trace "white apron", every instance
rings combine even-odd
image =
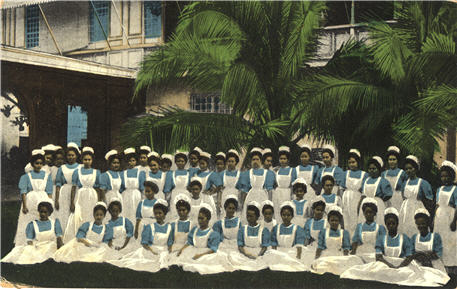
[[[155,194],[154,198],[159,199],[163,199],[169,201],[169,199],[165,197],[164,193],[163,192],[164,187],[166,178],[166,173],[162,172],[161,174],[161,178],[160,179],[156,178],[153,178],[149,176],[149,172],[147,172],[146,176],[146,181],[150,181],[154,183],[158,186],[159,190],[157,194]],[[143,197],[144,199],[144,195],[143,193]]]
[[[37,223],[37,221],[33,221],[33,225],[35,233],[35,238],[32,245],[21,245],[14,247],[12,251],[8,255],[4,257],[1,261],[6,263],[23,264],[34,264],[41,263],[47,260],[52,257],[57,248],[55,230],[55,222],[53,219],[49,219],[51,223],[51,229],[41,232],[40,233]]]
[[[122,247],[124,244],[127,237],[127,234],[125,226],[125,218],[120,216],[118,218],[122,218],[122,226],[113,226],[113,233],[112,248],[110,248],[105,252],[105,256],[103,257],[107,262],[111,262],[115,260],[119,260],[121,258],[125,255],[139,248],[139,243],[133,241],[131,237],[126,247],[121,250],[115,250],[116,247]]]
[[[312,187],[311,184],[313,183],[312,181],[313,175],[315,168],[315,166],[311,166],[311,170],[309,171],[300,171],[300,167],[298,166],[297,165],[296,170],[297,178],[304,178],[307,184],[307,192],[304,196],[304,199],[308,201],[309,201],[316,197],[317,196],[315,191]]]
[[[19,214],[18,221],[17,229],[14,242],[17,245],[26,245],[26,228],[28,224],[36,219],[39,219],[39,213],[37,209],[39,203],[43,201],[47,201],[53,203],[52,199],[50,199],[45,191],[48,177],[48,174],[45,173],[44,179],[33,179],[31,174],[29,171],[28,176],[32,187],[32,191],[26,193],[26,204],[28,211],[27,215],[23,213],[23,204],[21,201],[21,206]]]
[[[331,172],[325,172],[325,166],[321,172],[320,181],[323,187],[322,180],[322,179],[325,175],[329,175],[333,177],[335,180],[335,184],[332,191],[333,194],[338,194],[339,188],[340,187],[336,184],[336,180],[334,176],[334,173],[336,169],[336,165],[332,170]],[[323,193],[323,189],[322,190],[321,194]]]
[[[123,215],[124,206],[123,203],[123,199],[121,194],[119,190],[120,190],[121,185],[122,181],[119,174],[117,178],[113,178],[109,172],[107,170],[106,174],[107,173],[110,183],[111,187],[111,190],[107,191],[105,195],[106,203],[109,206],[110,203],[113,198],[118,198],[120,201],[122,205],[122,210],[121,215]],[[109,223],[108,222],[111,216],[109,212],[106,215],[105,219],[105,223]]]
[[[316,229],[318,230],[313,229],[314,221],[314,219],[311,219],[310,230],[310,234],[311,236],[314,240],[317,248],[318,237],[321,230],[322,229]],[[323,229],[325,229],[329,227],[328,223],[326,219],[324,219],[324,224]]]
[[[268,170],[264,169],[263,175],[258,176],[253,173],[253,168],[249,172],[251,188],[247,194],[246,198],[244,202],[243,209],[241,216],[243,224],[247,224],[246,216],[247,206],[251,201],[255,201],[261,203],[266,200],[268,200],[268,195],[267,191],[263,188]],[[262,219],[263,217],[258,218]]]
[[[452,190],[448,192],[444,191],[441,186],[438,190],[439,191],[437,203],[439,207],[437,208],[435,216],[434,231],[440,235],[442,239],[443,245],[443,254],[442,258],[445,266],[457,266],[457,230],[453,232],[450,229],[450,225],[453,220],[455,213],[455,208],[449,206],[449,201],[453,193],[453,192],[457,190],[457,185]]]
[[[415,245],[415,251],[418,252],[428,252],[433,251],[434,233],[431,233],[431,237],[429,241],[420,241],[420,234],[418,233],[416,234]],[[444,267],[443,261],[440,258],[436,260],[432,260],[432,264],[433,268],[437,269],[443,272],[447,272],[446,271]]]
[[[277,225],[277,221],[273,218],[271,222],[269,222],[269,223],[264,220],[259,220],[259,222],[262,226],[266,228],[271,232],[272,232],[273,227]]]
[[[362,173],[360,178],[354,178],[350,177],[350,171],[347,171],[346,176],[346,189],[343,194],[342,199],[342,207],[343,211],[344,227],[349,233],[351,235],[353,234],[356,228],[358,221],[358,214],[357,209],[361,196],[360,189],[366,172],[362,172]]]
[[[189,214],[189,218],[193,225],[194,224],[198,224],[198,217],[199,211],[201,207],[201,204],[205,203],[209,204],[212,208],[213,210],[213,214],[211,214],[211,218],[209,221],[209,226],[211,227],[217,220],[218,219],[216,213],[216,207],[213,200],[211,196],[204,194],[200,193],[200,197],[197,200],[193,198],[192,197],[190,193],[188,193],[189,199],[190,197],[191,203],[190,201],[191,209]],[[178,217],[177,212],[176,215],[173,215],[169,216],[173,219],[176,219]],[[176,207],[175,210],[176,211]]]
[[[280,206],[283,202],[292,200],[291,199],[291,195],[292,191],[291,190],[292,168],[289,168],[289,174],[287,175],[279,175],[279,169],[276,173],[276,181],[278,186],[273,192],[272,201],[274,204],[274,209],[275,219],[277,220],[281,220],[280,211]]]
[[[223,184],[224,188],[222,192],[221,201],[225,200],[228,195],[235,195],[240,201],[240,192],[236,187],[236,185],[239,179],[240,175],[240,171],[238,170],[235,177],[229,176],[226,175],[226,171],[224,171],[223,176]],[[224,213],[221,217],[225,217],[225,210]],[[239,204],[240,208],[242,204]],[[221,204],[222,206],[223,208],[223,204]]]
[[[178,225],[180,221],[178,220],[177,220],[173,223],[175,223],[174,238],[174,243],[172,249],[172,251],[176,251],[180,249],[186,244],[188,235],[189,232],[181,232],[178,231]],[[183,221],[184,222],[190,222],[189,229],[189,231],[192,229],[192,223],[189,221],[191,220]]]
[[[295,203],[297,201],[293,201],[295,207],[294,210],[294,216],[292,220],[292,223],[297,225],[303,228],[306,221],[306,214],[309,203],[304,200],[299,201],[301,202],[305,202],[305,204],[303,206],[303,210],[302,215],[298,215],[297,211],[297,207]]]
[[[396,189],[401,176],[403,170],[399,170],[398,174],[395,176],[388,176],[386,171],[385,179],[388,180],[392,188],[393,194],[392,198],[390,200],[391,206],[395,208],[399,211],[401,207],[403,200],[401,191],[397,190]]]
[[[241,220],[239,217],[236,226],[232,228],[227,228],[225,225],[225,219],[222,219],[221,222],[223,238],[223,240],[219,246],[219,250],[229,253],[228,252],[238,251],[237,238]]]
[[[376,223],[376,229],[373,231],[363,231],[361,232],[362,238],[362,244],[359,244],[357,248],[356,254],[359,256],[370,255],[370,256],[374,255],[376,251],[375,250],[376,239],[379,229],[379,225],[380,224]]]
[[[408,179],[405,186],[404,191],[404,195],[405,199],[402,204],[401,208],[399,212],[399,232],[404,233],[408,236],[411,236],[417,232],[417,228],[415,222],[414,215],[415,211],[419,208],[425,208],[421,200],[416,200],[420,189],[421,182],[422,184],[422,179],[419,179],[417,185],[409,185],[409,179]]]
[[[375,217],[374,220],[377,224],[381,224],[384,223],[384,216],[385,206],[384,202],[381,198],[377,197],[376,196],[376,192],[381,180],[380,176],[376,181],[376,182],[372,184],[368,184],[368,178],[365,180],[364,187],[362,194],[366,196],[366,197],[373,198],[377,201],[377,212]],[[363,212],[363,205],[361,204],[360,206],[357,223],[363,223],[365,222],[365,218]]]
[[[189,175],[188,171],[185,175],[181,175],[177,176],[176,171],[172,171],[172,175],[175,187],[167,197],[169,196],[171,198],[168,200],[170,207],[169,205],[170,211],[168,215],[173,219],[177,217],[177,212],[175,204],[175,200],[176,196],[182,193],[183,194],[188,194],[187,186],[188,186]]]
[[[154,206],[148,207],[150,206],[144,206],[144,200],[141,201],[143,203],[141,207],[141,214],[142,218],[140,223],[139,224],[138,233],[139,231],[138,238],[138,242],[141,242],[141,235],[143,230],[145,226],[155,223],[156,221],[154,214],[153,209]]]
[[[98,201],[98,196],[97,192],[94,187],[96,180],[96,174],[97,172],[94,168],[92,174],[82,175],[81,166],[78,168],[79,177],[82,187],[77,189],[75,197],[75,209],[74,213],[70,214],[64,236],[63,241],[65,244],[75,237],[78,230],[81,225],[86,222],[93,220],[93,209]]]
[[[139,181],[138,177],[139,171],[137,171],[137,176],[132,178],[127,176],[127,169],[123,173],[125,189],[122,193],[122,198],[123,202],[122,213],[123,216],[130,220],[134,220],[136,219],[135,215],[138,204],[142,199],[142,195],[139,189]]]
[[[56,218],[58,218],[62,227],[63,232],[65,235],[65,232],[70,214],[71,195],[72,183],[72,176],[74,171],[80,167],[80,165],[73,169],[69,168],[65,165],[62,165],[61,167],[63,175],[65,179],[66,183],[60,188],[59,199],[59,210],[55,211]]]

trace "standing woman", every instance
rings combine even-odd
[[[381,168],[383,167],[383,163],[382,159],[378,156],[373,156],[368,162],[368,171],[369,177],[364,180],[361,190],[362,194],[358,207],[359,207],[365,197],[374,198],[377,202],[378,213],[375,218],[375,221],[380,224],[384,221],[384,211],[386,207],[390,207],[388,202],[392,196],[393,192],[389,182],[385,179],[380,176]],[[358,223],[362,223],[364,221],[363,214],[363,210],[359,209]]]
[[[215,171],[211,172],[210,176],[209,176],[207,184],[207,188],[211,193],[216,204],[217,211],[218,217],[221,213],[222,201],[221,195],[222,187],[222,177],[225,170],[226,164],[226,154],[222,152],[218,152],[215,157],[215,167],[216,165]]]
[[[146,173],[136,166],[137,162],[137,155],[134,148],[129,148],[124,151],[124,159],[128,162],[127,169],[123,171],[121,177],[122,181],[121,188],[123,203],[123,214],[127,219],[131,220],[135,220],[135,214],[138,203],[143,199],[141,191],[144,191],[144,184]]]
[[[67,163],[61,166],[57,172],[56,181],[55,204],[56,216],[60,221],[63,230],[65,231],[70,213],[71,200],[72,182],[73,172],[81,166],[77,161],[80,155],[80,151],[76,143],[71,142],[67,144],[67,154],[66,152]]]
[[[437,208],[435,216],[434,231],[441,236],[443,243],[443,254],[442,258],[448,272],[457,273],[457,233],[456,229],[457,219],[457,187],[454,183],[457,171],[456,165],[449,161],[444,161],[441,166],[440,171],[442,186],[437,190],[436,201]]]
[[[280,166],[276,174],[276,181],[277,187],[273,192],[271,197],[269,197],[273,202],[275,206],[275,217],[278,221],[280,218],[280,212],[279,208],[281,204],[292,199],[292,194],[291,185],[295,180],[297,178],[295,170],[289,166],[290,152],[290,148],[286,146],[281,146],[278,153],[279,157],[279,162]]]
[[[52,168],[54,164],[54,153],[55,153],[53,144],[50,144],[46,145],[41,148],[45,153],[45,163],[42,169],[46,171],[49,174],[51,174]]]
[[[240,197],[240,193],[242,186],[240,175],[241,175],[241,171],[236,169],[237,164],[239,163],[240,157],[236,150],[230,149],[226,155],[226,159],[227,169],[221,173],[222,185],[222,189],[221,200],[225,200],[228,195],[234,195],[241,201]],[[242,204],[240,201],[240,208]]]
[[[62,148],[61,146],[54,146],[54,166],[51,167],[51,173],[53,184],[53,191],[52,198],[54,201],[55,197],[56,187],[56,184],[55,186],[58,169],[65,163],[65,153]]]
[[[191,176],[195,175],[199,169],[199,162],[200,154],[204,151],[198,147],[195,147],[194,149],[190,151],[189,156],[189,166],[188,170]]]
[[[251,150],[250,154],[251,160],[251,169],[247,171],[243,172],[242,179],[243,177],[243,191],[247,193],[244,198],[244,204],[242,214],[242,221],[245,225],[246,221],[246,210],[247,206],[251,201],[255,201],[260,203],[268,199],[269,191],[272,191],[275,181],[275,175],[273,171],[267,169],[261,168],[262,149],[256,147]]]
[[[120,191],[122,180],[119,172],[120,168],[120,157],[117,150],[111,150],[105,154],[105,158],[107,161],[109,166],[109,170],[101,174],[100,178],[101,200],[107,204],[111,203],[112,198],[117,198],[122,205],[122,197]]]
[[[264,169],[271,170],[273,170],[273,154],[270,148],[266,148],[261,151],[262,155],[262,162]]]
[[[203,190],[206,194],[209,188],[208,185],[208,181],[211,174],[211,172],[208,167],[209,165],[209,161],[211,158],[211,154],[210,154],[206,152],[202,152],[200,155],[199,162],[199,169],[195,174],[194,176],[201,178],[202,182]],[[190,176],[193,177],[193,175]]]
[[[161,159],[161,164],[160,168],[162,172],[166,172],[170,171],[172,164],[173,160],[173,156],[169,154],[162,154]]]
[[[399,228],[400,232],[405,233],[409,236],[412,236],[416,232],[416,228],[414,220],[414,212],[419,208],[427,208],[428,212],[432,211],[433,203],[433,193],[430,184],[425,180],[417,176],[417,172],[419,171],[420,165],[419,159],[416,156],[410,155],[406,157],[405,164],[405,170],[408,178],[402,189],[403,201],[400,211],[400,219]]]
[[[344,172],[340,167],[333,164],[333,160],[335,156],[335,150],[333,146],[329,145],[324,145],[322,153],[322,159],[324,163],[324,167],[320,168],[317,180],[316,178],[316,183],[322,187],[323,186],[322,182],[322,178],[326,175],[332,176],[335,180],[335,185],[333,188],[333,194],[339,194],[339,188],[343,186]]]
[[[66,243],[75,237],[78,230],[83,223],[91,221],[93,218],[93,209],[100,198],[99,188],[100,186],[99,179],[100,181],[100,171],[92,168],[92,166],[94,155],[94,150],[90,147],[84,147],[81,154],[82,158],[83,166],[81,166],[73,172],[72,180],[71,201],[70,210],[72,214],[70,215],[64,237],[64,243]]]
[[[187,194],[188,192],[187,188],[190,179],[190,175],[189,171],[185,170],[185,166],[187,162],[187,153],[185,152],[177,151],[174,157],[175,163],[178,168],[174,171],[169,173],[166,178],[167,178],[164,188],[164,194],[166,195],[170,194],[169,204],[174,204],[175,198],[178,194]],[[176,212],[174,206],[170,206],[171,211],[167,216],[175,216]]]
[[[158,187],[158,192],[155,196],[156,199],[163,199],[169,201],[169,198],[166,198],[163,192],[166,180],[167,174],[171,174],[170,173],[161,171],[160,168],[160,157],[158,153],[153,151],[148,154],[148,158],[149,170],[146,174],[146,181],[150,181],[155,183]],[[169,197],[169,195],[166,196]]]
[[[311,154],[311,147],[307,145],[300,146],[300,163],[295,169],[295,173],[297,178],[303,178],[308,185],[307,189],[307,193],[305,196],[305,200],[309,201],[315,197],[316,197],[316,193],[312,185],[316,183],[319,170],[318,166],[310,164]]]
[[[367,176],[366,172],[360,170],[361,164],[361,156],[360,152],[356,149],[352,149],[349,151],[348,164],[348,169],[345,173],[344,183],[343,186],[345,189],[342,199],[342,204],[344,224],[345,229],[349,231],[350,234],[354,234],[353,233],[357,224],[358,205],[361,197],[360,189]]]
[[[44,151],[40,150],[33,150],[30,162],[33,168],[33,170],[21,176],[18,187],[19,187],[22,202],[19,214],[16,234],[14,243],[17,245],[25,245],[26,241],[26,226],[31,222],[39,218],[39,214],[36,209],[39,203],[43,201],[49,201],[52,195],[52,180],[51,176],[41,169],[44,163]]]
[[[401,205],[403,201],[401,190],[408,177],[404,170],[398,167],[398,163],[400,158],[400,149],[395,146],[390,146],[387,150],[387,159],[388,169],[382,172],[381,176],[388,180],[393,190],[393,195],[391,199],[391,205],[398,210],[400,210]]]
[[[139,163],[137,167],[141,173],[143,171],[147,174],[149,170],[148,163],[148,155],[151,151],[151,149],[149,146],[143,145],[145,146],[141,146],[138,151],[138,161]]]

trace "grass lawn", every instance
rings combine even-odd
[[[42,264],[32,265],[23,265],[1,264],[1,275],[9,281],[45,287],[104,287],[119,288],[123,287],[140,288],[148,287],[187,288],[341,288],[401,288],[397,286],[375,282],[344,280],[332,274],[318,275],[307,272],[289,273],[266,270],[255,272],[246,272],[242,271],[202,276],[197,273],[185,272],[181,268],[174,266],[167,270],[163,270],[157,273],[141,272],[120,268],[107,264],[99,264],[79,263],[65,264],[48,261]],[[20,204],[16,202],[2,202],[1,209],[1,257],[5,256],[12,248]],[[450,282],[443,288],[457,288],[457,279],[454,275]]]

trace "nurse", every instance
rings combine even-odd
[[[210,154],[206,152],[202,152],[200,155],[199,160],[199,169],[194,176],[195,176],[199,177],[202,181],[202,183],[204,194],[210,194],[209,190],[211,185],[208,181],[210,176],[212,172],[208,169],[209,163],[210,158],[211,160],[211,154]],[[218,186],[219,184],[220,186],[220,181],[216,181]],[[192,174],[191,177],[193,177]]]
[[[318,176],[316,180],[316,184],[322,187],[324,186],[322,180],[324,176],[328,175],[332,176],[335,180],[335,185],[333,189],[333,193],[340,195],[339,189],[343,186],[344,172],[340,167],[333,164],[333,160],[335,156],[335,148],[330,145],[324,145],[322,152],[322,159],[324,163],[324,167],[319,169]]]
[[[221,173],[222,186],[221,190],[222,190],[221,200],[225,200],[228,195],[235,195],[240,201],[240,193],[242,186],[240,175],[241,175],[241,171],[236,169],[236,167],[240,160],[240,156],[236,150],[230,149],[226,155],[226,159],[227,169]],[[240,208],[242,207],[242,203],[240,203]]]
[[[119,171],[120,171],[120,157],[117,150],[111,150],[105,154],[105,160],[108,162],[109,170],[105,172],[100,175],[100,185],[101,199],[107,204],[111,203],[111,202],[115,197],[122,205],[122,196],[120,192],[122,181]]]
[[[305,180],[301,178],[297,178],[292,184],[292,190],[295,196],[295,197],[292,201],[294,205],[294,209],[295,213],[292,223],[293,223],[302,227],[304,226],[308,209],[308,205],[309,203],[304,197],[307,193],[308,186]]]
[[[164,188],[164,195],[170,195],[170,204],[173,204],[176,196],[181,193],[186,194],[188,193],[187,186],[189,185],[189,181],[191,177],[190,172],[184,169],[187,162],[187,153],[185,152],[177,151],[174,157],[175,163],[178,168],[174,171],[167,174],[166,180]],[[172,205],[170,208],[171,210],[169,216],[176,216],[175,208]]]
[[[122,194],[123,214],[127,219],[131,220],[135,220],[135,214],[138,204],[142,199],[143,197],[141,192],[144,191],[144,182],[146,178],[146,174],[145,171],[141,171],[137,166],[137,155],[134,148],[129,148],[124,151],[124,160],[127,161],[127,169],[122,172],[121,175],[122,182],[120,191]]]
[[[328,227],[328,223],[326,218],[324,217],[326,206],[325,200],[320,196],[314,198],[311,202],[312,217],[307,220],[304,226],[305,238],[305,245],[309,247],[311,244],[315,249],[317,246],[318,237],[320,231]]]
[[[215,156],[215,171],[211,172],[206,185],[208,193],[211,194],[216,204],[218,212],[217,213],[219,217],[221,213],[220,211],[222,204],[222,189],[223,185],[222,181],[223,173],[225,172],[226,164],[226,154],[222,152],[218,152]]]
[[[317,180],[319,169],[318,165],[310,165],[311,153],[312,152],[311,147],[305,144],[305,145],[300,146],[300,163],[295,169],[295,173],[298,178],[303,178],[308,185],[308,191],[306,195],[305,194],[305,199],[308,201],[312,199],[316,196],[316,192],[312,186],[317,182]]]
[[[140,163],[136,166],[140,172],[145,172],[145,174],[147,174],[149,170],[148,163],[148,155],[151,151],[151,149],[149,146],[145,145],[144,145],[140,147],[138,151],[138,163]]]
[[[30,160],[33,170],[21,176],[18,185],[22,201],[18,219],[17,229],[14,242],[17,245],[26,245],[26,234],[25,236],[26,227],[30,222],[38,218],[39,214],[36,210],[38,204],[43,201],[52,201],[51,197],[53,189],[52,180],[51,176],[41,169],[44,163],[44,151],[40,150],[33,150],[31,156]]]
[[[443,254],[442,258],[448,272],[452,272],[457,273],[457,233],[456,229],[457,219],[457,187],[454,183],[457,171],[457,166],[449,161],[444,161],[441,166],[440,173],[442,186],[437,191],[436,197],[437,209],[435,214],[434,231],[441,236],[443,243]]]
[[[381,176],[388,180],[393,190],[393,195],[391,199],[391,205],[399,211],[403,200],[401,192],[402,188],[408,177],[404,170],[398,167],[400,156],[400,149],[395,146],[389,146],[387,150],[387,154],[386,155],[388,168],[382,172]]]
[[[158,191],[158,187],[155,183],[148,181],[144,181],[144,191],[146,198],[138,203],[136,210],[136,221],[134,235],[135,239],[138,239],[138,236],[141,236],[144,227],[150,224],[152,224],[157,220],[155,220],[153,208],[157,200],[155,196]]]
[[[173,156],[170,154],[163,154],[161,155],[161,159],[160,170],[165,173],[166,173],[169,171],[170,171],[173,161]]]
[[[260,203],[264,201],[269,199],[268,196],[271,195],[275,181],[275,173],[268,169],[261,168],[262,149],[256,147],[251,150],[250,154],[251,162],[251,169],[242,173],[243,182],[243,191],[247,192],[246,196],[244,200],[244,205],[242,213],[242,221],[244,225],[246,222],[246,210],[247,204],[252,201],[256,201]]]
[[[168,252],[176,252],[182,249],[186,243],[188,234],[193,227],[193,225],[189,217],[189,213],[191,209],[191,204],[190,206],[191,200],[187,195],[183,194],[179,194],[175,199],[175,206],[178,214],[178,218],[170,223],[173,229],[174,237],[174,242],[172,246]]]
[[[295,170],[289,166],[290,152],[290,148],[286,146],[281,146],[278,151],[279,159],[280,166],[276,173],[276,182],[277,186],[270,197],[269,197],[273,202],[275,206],[275,210],[276,214],[275,218],[280,220],[279,208],[282,203],[286,201],[290,201],[292,199],[292,195],[291,184],[297,179]]]
[[[160,155],[156,152],[153,151],[148,154],[148,158],[149,170],[146,174],[146,181],[154,182],[158,186],[158,191],[155,195],[156,200],[160,198],[167,200],[169,203],[170,194],[167,194],[167,196],[163,193],[168,174],[172,174],[168,172],[164,172],[160,170]],[[167,178],[171,181],[171,176]]]
[[[198,147],[196,147],[190,151],[189,154],[189,166],[188,170],[190,174],[190,176],[194,176],[197,172],[199,169],[199,162],[200,154],[204,151]]]
[[[352,235],[354,231],[357,224],[358,206],[360,201],[361,195],[360,191],[363,183],[368,176],[368,174],[360,169],[361,163],[361,156],[360,152],[356,149],[351,149],[349,152],[348,162],[347,160],[349,170],[346,171],[343,186],[345,189],[343,193],[342,202],[343,214],[345,223],[344,226]]]
[[[408,176],[408,178],[402,189],[402,194],[404,200],[400,209],[400,219],[399,228],[400,232],[404,233],[410,236],[416,233],[414,218],[414,212],[419,208],[425,208],[430,212],[432,211],[434,203],[433,204],[434,195],[430,183],[423,179],[418,177],[417,173],[420,167],[420,163],[418,158],[412,155],[406,156],[405,165],[405,170]]]
[[[68,219],[70,214],[71,198],[72,182],[72,178],[74,171],[80,167],[80,164],[77,162],[80,156],[80,151],[78,145],[72,142],[67,144],[67,151],[66,153],[67,163],[61,166],[58,171],[56,177],[55,207],[56,211],[56,217],[60,220],[63,230],[67,229],[66,228]]]
[[[262,157],[262,164],[264,169],[269,170],[274,170],[273,165],[273,154],[270,148],[266,148],[262,150],[261,149]]]
[[[241,226],[241,222],[240,218],[235,215],[239,205],[237,197],[234,195],[229,195],[224,201],[225,218],[214,223],[213,230],[219,233],[221,237],[221,242],[219,248],[219,250],[223,251],[228,253],[237,250],[237,237],[239,229]]]
[[[266,200],[261,203],[262,213],[263,218],[259,222],[262,226],[266,228],[271,232],[273,228],[273,227],[277,225],[277,221],[274,217],[274,207],[273,203],[269,200]]]
[[[22,264],[34,264],[41,263],[52,257],[55,251],[63,245],[62,238],[62,230],[58,219],[53,220],[49,218],[53,211],[51,200],[40,201],[37,207],[39,214],[39,219],[33,221],[28,224],[26,230],[25,230],[27,238],[27,245],[16,245],[12,251],[0,261],[7,263]]]
[[[215,215],[216,210],[216,206],[212,197],[208,195],[202,193],[202,180],[197,177],[193,177],[189,185],[189,191],[187,194],[190,198],[191,209],[190,214],[190,219],[193,224],[197,224],[198,220],[198,213],[200,209],[203,204],[208,204],[212,209],[213,211],[212,218],[208,221],[211,226],[216,222],[217,218],[216,213]],[[176,218],[176,215],[172,216],[172,220]]]
[[[334,205],[340,206],[340,208],[342,204],[341,197],[335,194],[334,191],[335,183],[335,179],[330,175],[326,175],[321,179],[323,190],[323,191],[321,195],[325,201],[327,206]]]

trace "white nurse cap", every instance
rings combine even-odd
[[[295,184],[304,184],[306,186],[308,185],[305,179],[303,178],[297,178],[292,184],[293,187]]]
[[[108,151],[105,155],[105,159],[108,160],[109,160],[110,157],[114,155],[117,155],[118,153],[118,151],[116,150],[112,150]]]
[[[55,147],[54,145],[54,150],[57,151],[58,150],[62,150],[63,148],[61,146],[57,145]]]
[[[191,202],[190,197],[182,193],[180,194],[179,194],[175,197],[174,201],[175,207],[177,203],[177,202],[182,201],[187,202],[189,205]]]
[[[424,214],[428,216],[429,218],[430,216],[430,214],[429,214],[428,210],[424,209],[426,208],[419,208],[415,211],[414,216],[415,216],[419,214]]]
[[[270,148],[266,148],[262,150],[262,155],[269,154],[273,153],[272,152]]]
[[[361,154],[359,150],[357,149],[350,149],[349,152],[350,153],[357,155],[360,159],[361,158]]]
[[[39,155],[43,155],[45,154],[44,150],[40,149],[36,149],[34,150],[33,150],[31,154],[32,156]]]
[[[168,204],[166,200],[160,198],[158,199],[157,199],[154,205],[154,207],[159,204],[164,205],[162,206],[168,207]]]
[[[77,144],[73,142],[71,142],[67,144],[67,148],[73,148],[77,150],[79,154],[80,152],[80,150]]]
[[[217,158],[219,156],[224,158],[225,160],[226,158],[226,154],[222,152],[218,152],[216,155]]]
[[[262,154],[262,149],[258,147],[253,147],[255,148],[252,148],[250,152],[251,154],[255,152],[257,152],[261,154]]]
[[[226,196],[223,201],[223,203],[224,205],[226,201],[230,199],[232,199],[236,201],[236,202],[240,202],[239,201],[237,196],[233,194],[230,194]]]
[[[300,145],[298,146],[302,149],[308,149],[309,151],[313,151],[312,150],[311,146],[307,144],[302,144],[304,145]]]
[[[103,202],[99,202],[101,201],[97,202],[94,206],[94,208],[98,206],[102,206],[106,209],[107,209],[107,205]]]
[[[448,167],[453,170],[456,175],[457,175],[457,166],[453,163],[447,160],[446,160],[441,164],[441,168],[444,167]]]
[[[235,155],[239,158],[240,157],[238,152],[236,150],[232,149],[231,149],[229,150],[228,150],[227,154],[229,154],[230,153]]]
[[[415,164],[416,162],[417,167],[420,168],[420,162],[418,158],[416,156],[412,155],[409,155],[405,158],[408,160],[410,160],[414,162]]]
[[[199,182],[202,186],[203,183],[202,178],[194,176],[194,177],[191,178],[189,183],[195,182]]]
[[[123,151],[124,155],[132,154],[136,153],[136,152],[134,148],[128,148]]]
[[[343,214],[342,208],[336,205],[332,205],[330,206],[329,207],[327,213],[328,214],[332,211],[334,211],[340,213],[342,216]]]
[[[43,146],[41,149],[44,151],[52,151],[56,150],[53,148],[56,147],[52,144],[50,144]]]
[[[315,197],[311,200],[311,204],[313,204],[317,202],[321,201],[325,203],[326,203],[325,199],[320,195],[319,195]]]
[[[151,152],[147,155],[148,158],[153,157],[160,158],[160,156],[157,152],[153,151]]]
[[[89,152],[93,154],[94,154],[94,149],[91,147],[86,147],[82,148],[82,150],[83,154],[85,152]]]
[[[336,153],[334,146],[330,145],[331,144],[327,144],[323,146],[322,149],[325,150],[330,150],[333,154],[335,157]]]
[[[151,148],[148,146],[144,145],[142,146],[141,146],[139,150],[142,151],[147,151],[148,153],[151,152]]]
[[[208,209],[206,210],[210,211],[211,215],[212,218],[213,216],[213,209],[210,205],[206,203],[202,203],[200,206],[200,210],[202,208]]]
[[[200,157],[206,158],[210,159],[211,158],[211,154],[207,152],[201,152],[200,155]]]
[[[384,164],[382,158],[378,156],[373,156],[372,159],[376,161],[379,165],[381,168],[382,168]]]
[[[390,208],[385,209],[384,214],[385,216],[389,214],[392,214],[398,217],[399,217],[399,213],[397,209],[393,207],[388,207]]]
[[[365,198],[364,198],[361,205],[370,203],[375,205],[377,207],[378,205],[377,200],[373,198],[367,197]]]
[[[295,205],[290,201],[287,201],[283,202],[280,206],[280,210],[282,210],[282,208],[288,206],[292,208],[294,212],[295,210]]]
[[[396,154],[400,154],[400,149],[396,146],[389,146],[387,149],[388,152],[392,151],[398,153]]]
[[[203,151],[203,150],[197,146],[195,148],[190,151],[193,152],[198,152],[200,155]]]
[[[274,206],[273,202],[269,200],[266,200],[262,202],[261,205],[262,208],[267,205],[272,206],[270,207],[274,207]]]
[[[111,199],[108,206],[115,202],[117,202],[121,203],[122,206],[122,202],[120,198],[116,197],[115,197]]]
[[[183,155],[187,157],[188,153],[189,152],[185,151],[178,150],[175,152],[175,156],[178,155]]]
[[[261,206],[258,202],[254,201],[252,201],[248,203],[248,206],[252,206],[256,207],[259,211],[261,210]]]
[[[278,152],[285,151],[285,152],[289,152],[290,154],[290,148],[287,146],[280,146],[278,150]]]
[[[161,159],[167,159],[171,161],[172,163],[173,159],[173,156],[170,154],[162,154]]]

